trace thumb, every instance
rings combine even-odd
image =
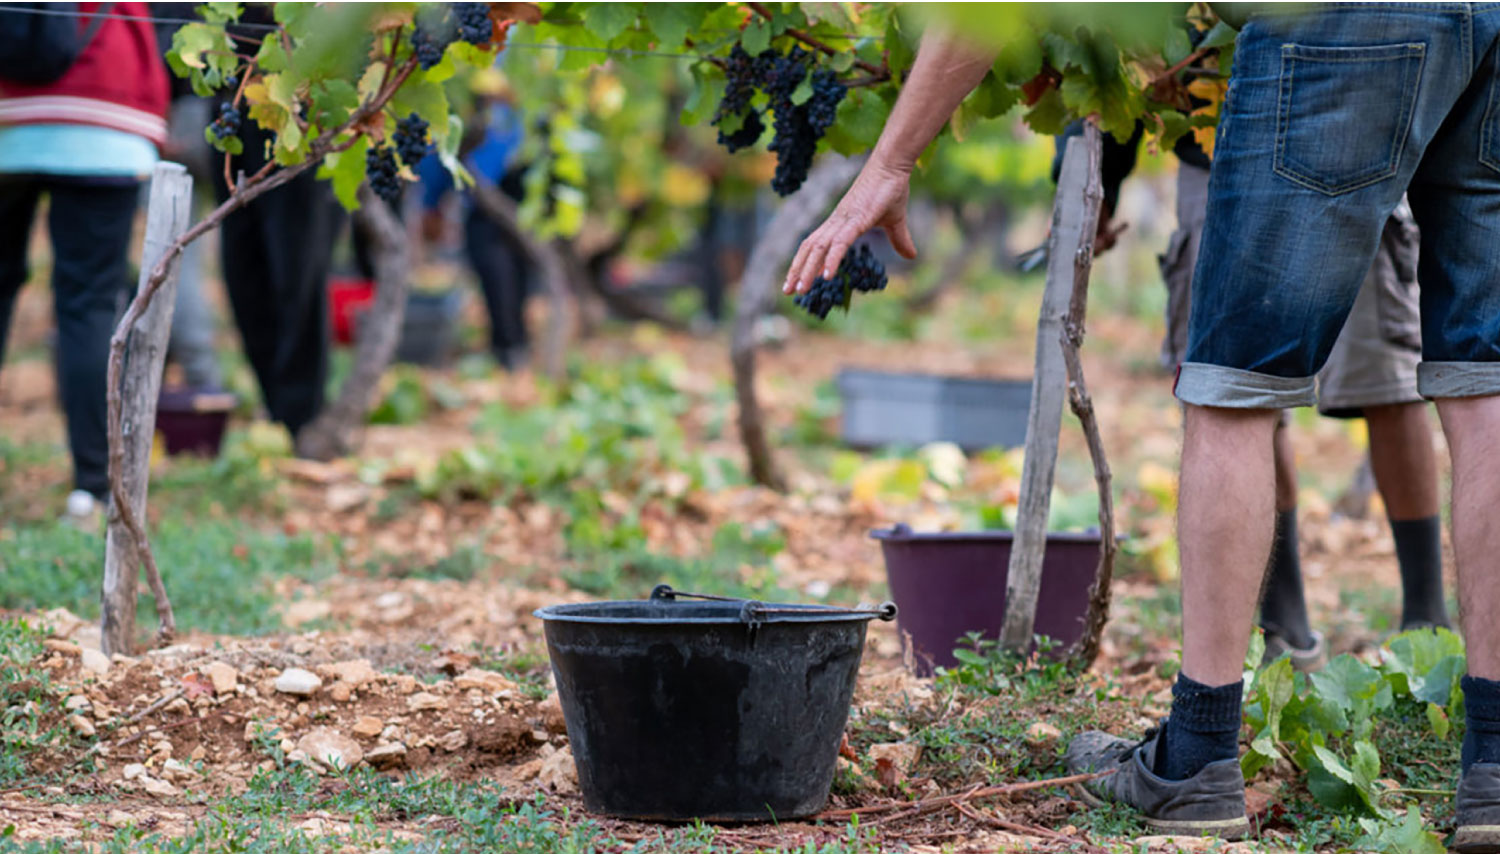
[[[885,231],[892,246],[901,256],[910,259],[915,258],[918,253],[907,224],[905,216],[885,226]]]

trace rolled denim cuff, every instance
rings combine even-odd
[[[1239,369],[1202,363],[1187,362],[1180,365],[1174,391],[1179,400],[1191,405],[1244,409],[1280,409],[1313,405],[1316,400],[1316,377],[1285,378]],[[1496,373],[1498,389],[1500,387],[1500,373]]]
[[[1424,398],[1455,398],[1500,395],[1500,362],[1478,362],[1424,361],[1418,365],[1418,391]]]

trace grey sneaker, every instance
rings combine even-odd
[[[1231,758],[1208,764],[1199,774],[1182,781],[1165,780],[1152,772],[1147,758],[1155,755],[1160,730],[1153,730],[1141,741],[1131,741],[1098,731],[1088,731],[1076,737],[1068,746],[1064,758],[1070,775],[1117,769],[1115,773],[1074,787],[1075,793],[1091,806],[1102,806],[1107,802],[1119,802],[1142,812],[1146,825],[1157,832],[1178,835],[1210,835],[1232,840],[1244,837],[1251,831],[1245,807],[1245,784],[1238,761]]]
[[[1265,632],[1265,649],[1261,664],[1269,664],[1286,654],[1291,660],[1293,668],[1305,674],[1321,669],[1326,653],[1326,646],[1323,634],[1312,631],[1313,645],[1305,649],[1297,648],[1279,634]]]
[[[1456,807],[1457,824],[1450,850],[1459,854],[1500,854],[1500,764],[1475,763],[1462,776],[1457,790]]]

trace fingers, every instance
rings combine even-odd
[[[784,294],[790,294],[794,292],[801,280],[800,278],[801,272],[816,240],[819,232],[814,232],[800,245],[789,268],[782,289]]]
[[[893,248],[903,257],[910,259],[915,258],[917,254],[917,248],[910,233],[906,218],[902,216],[897,222],[887,225],[885,229],[888,238]]]

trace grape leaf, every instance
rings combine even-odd
[[[1070,118],[1069,111],[1058,88],[1053,88],[1046,91],[1025,115],[1026,123],[1037,133],[1054,136],[1062,134]]]
[[[741,45],[746,52],[755,56],[769,48],[772,34],[770,25],[764,19],[756,18],[741,33]]]
[[[1190,39],[1180,20],[1168,20],[1163,47],[1163,56],[1169,65],[1174,65],[1187,57],[1193,50]]]
[[[714,8],[713,4],[693,3],[647,3],[642,6],[644,15],[652,30],[658,38],[659,47],[676,49],[681,47],[689,32],[701,23],[706,15]]]
[[[1221,47],[1233,43],[1236,39],[1239,32],[1224,21],[1218,21],[1205,35],[1199,44],[1199,48],[1212,48]]]
[[[811,75],[805,77],[791,95],[791,100],[794,105],[801,105],[806,103],[812,96],[814,92]]]
[[[370,143],[368,136],[361,135],[354,140],[351,147],[345,151],[330,153],[318,167],[317,174],[319,178],[331,179],[332,189],[337,199],[346,210],[353,211],[359,207],[358,190],[365,179],[366,171],[366,152]]]
[[[594,35],[605,42],[612,40],[622,33],[635,22],[638,14],[636,4],[628,3],[601,2],[592,4],[585,10],[583,17],[584,26]]]

